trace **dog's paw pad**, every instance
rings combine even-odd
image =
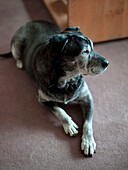
[[[63,125],[65,133],[70,135],[71,136],[76,136],[78,133],[78,126],[72,121],[74,120],[70,120],[69,123],[64,123]]]
[[[83,150],[86,157],[87,156],[91,156],[92,158],[92,156],[96,151],[96,144],[94,140],[93,136],[89,137],[85,135],[82,136],[81,150]]]

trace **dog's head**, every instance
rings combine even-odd
[[[51,54],[54,59],[59,64],[64,68],[65,72],[69,72],[80,73],[86,75],[96,75],[101,73],[105,71],[109,63],[107,60],[100,55],[94,51],[92,41],[88,38],[82,33],[80,32],[79,27],[76,27],[68,26],[64,31],[59,34],[54,35],[50,40],[51,48]]]

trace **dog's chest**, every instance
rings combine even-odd
[[[41,95],[40,95],[43,100],[47,101],[51,101],[60,102],[66,104],[71,101],[75,100],[75,98],[77,98],[83,86],[84,82],[83,76],[82,75],[78,75],[70,79],[63,83],[65,84],[61,86],[63,87],[58,87],[58,85],[53,85],[52,87],[48,88],[46,92],[45,93],[41,91],[40,92]]]

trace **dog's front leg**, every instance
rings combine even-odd
[[[70,116],[61,108],[57,106],[54,106],[52,110],[52,111],[55,115],[61,122],[63,126],[65,133],[71,135],[69,136],[74,136],[78,134],[78,127],[74,122]]]
[[[91,156],[95,153],[96,149],[96,144],[94,140],[93,133],[92,121],[93,105],[93,100],[90,92],[86,84],[85,84],[83,89],[80,94],[80,95],[77,100],[80,103],[84,116],[85,121],[84,119],[83,132],[82,138],[81,149],[85,152],[83,153],[87,156]]]
[[[50,107],[55,116],[60,120],[64,129],[65,133],[71,135],[69,136],[74,136],[78,134],[78,127],[74,122],[70,116],[61,108],[57,105],[58,104],[53,102],[55,101],[50,101],[50,99],[48,99],[48,98],[41,90],[37,90],[37,96],[38,100],[41,105]],[[46,100],[47,98],[47,102]]]

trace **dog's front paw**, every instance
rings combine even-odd
[[[96,144],[94,140],[93,135],[83,135],[82,138],[81,148],[84,152],[85,156],[92,156],[96,151]]]
[[[71,118],[68,122],[69,123],[63,123],[63,126],[65,133],[70,135],[71,136],[76,136],[78,133],[78,127]]]

